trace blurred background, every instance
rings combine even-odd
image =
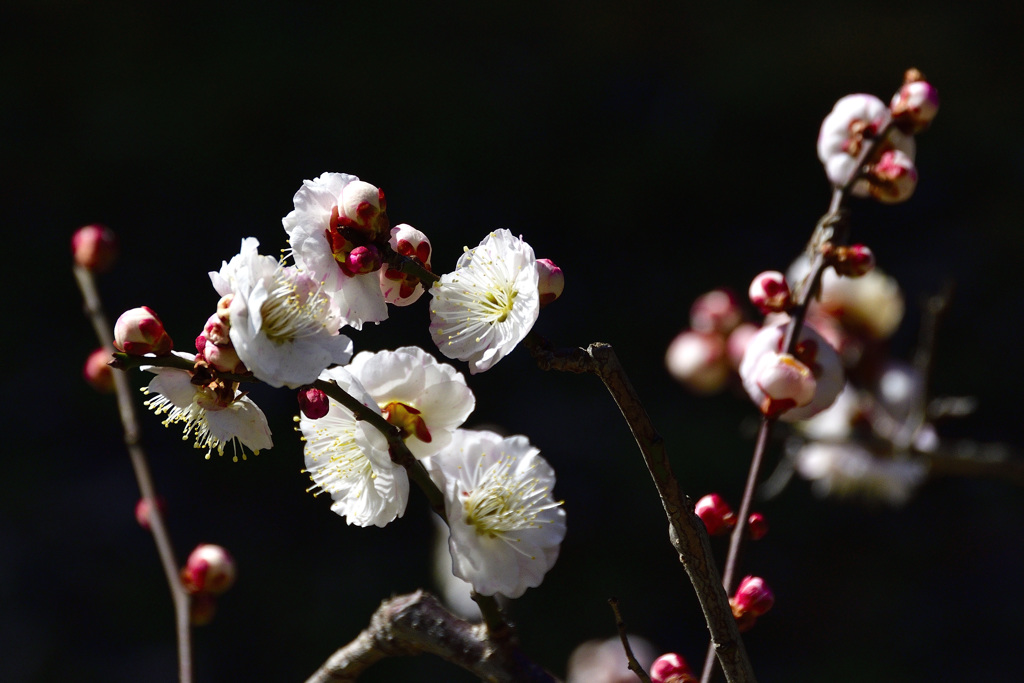
[[[350,172],[386,190],[391,223],[407,222],[429,233],[440,273],[492,229],[507,226],[564,269],[568,281],[563,299],[543,313],[536,329],[559,345],[612,342],[667,442],[682,486],[694,499],[713,489],[738,502],[753,443],[752,408],[736,396],[694,397],[667,375],[662,357],[698,294],[723,284],[743,291],[756,272],[787,267],[828,205],[829,188],[814,151],[818,125],[840,95],[868,91],[888,101],[909,66],[919,67],[939,89],[943,109],[918,144],[919,189],[898,207],[854,203],[852,233],[904,287],[909,313],[891,343],[897,357],[912,353],[922,299],[954,280],[957,292],[939,334],[934,391],[977,396],[979,411],[941,433],[1021,448],[1020,258],[1024,244],[1024,144],[1019,134],[1021,6],[1005,3],[629,3],[194,3],[111,3],[8,0],[0,10],[0,207],[14,293],[4,296],[4,467],[0,482],[0,679],[7,681],[176,681],[172,605],[152,541],[132,517],[138,496],[112,398],[98,396],[80,379],[82,363],[96,344],[70,273],[69,237],[80,224],[104,222],[121,236],[122,258],[99,282],[111,317],[141,304],[157,310],[179,347],[187,350],[218,299],[205,274],[236,253],[242,237],[256,236],[267,254],[286,246],[280,223],[302,181],[326,171]],[[816,498],[802,480],[762,507],[772,532],[745,552],[740,571],[767,577],[777,604],[744,639],[760,682],[1020,680],[1024,491],[998,480],[932,480],[901,510]],[[423,496],[414,495],[404,518],[382,530],[351,528],[307,493],[292,392],[255,389],[252,394],[270,417],[276,447],[243,463],[203,458],[150,414],[142,414],[143,436],[180,560],[199,542],[222,543],[236,556],[239,578],[213,622],[194,633],[196,681],[300,681],[358,633],[382,598],[429,584],[433,533]],[[543,583],[511,607],[527,651],[558,676],[576,644],[615,633],[606,598],[617,595],[630,630],[700,665],[707,636],[693,592],[667,541],[663,512],[627,430],[596,378],[539,372],[519,349],[491,371],[469,379],[479,403],[467,426],[494,425],[529,436],[557,470],[570,526],[560,559]],[[425,301],[353,336],[358,350],[430,344]],[[469,681],[446,662],[422,657],[381,663],[365,680]]]

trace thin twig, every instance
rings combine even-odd
[[[124,430],[124,439],[140,492],[148,507],[148,521],[171,594],[174,607],[178,649],[179,683],[190,683],[192,678],[190,611],[190,597],[180,581],[178,565],[163,516],[158,506],[156,493],[146,456],[141,444],[135,403],[132,399],[132,391],[125,373],[115,372],[113,376],[119,413]],[[103,347],[113,352],[112,328],[103,310],[92,272],[75,264],[74,273],[85,303],[85,311]]]
[[[729,683],[752,683],[755,678],[712,555],[709,538],[703,524],[694,512],[693,505],[682,492],[672,471],[663,439],[656,431],[639,397],[610,345],[596,342],[585,349],[556,350],[538,335],[532,334],[525,340],[540,369],[593,374],[599,377],[610,392],[632,433],[654,482],[669,522],[670,539],[693,586],[704,615],[723,670]]]
[[[629,643],[625,623],[620,612],[617,599],[613,597],[607,600],[612,609],[615,617],[617,631],[628,661],[628,668],[635,673],[638,679],[643,683],[651,683],[651,678],[636,659]]]

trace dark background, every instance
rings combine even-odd
[[[7,681],[176,681],[171,604],[152,542],[131,516],[137,493],[111,398],[98,398],[80,379],[80,366],[95,344],[70,273],[69,238],[78,225],[102,221],[120,233],[124,258],[100,283],[111,315],[141,304],[158,310],[179,347],[187,349],[217,301],[206,274],[237,252],[241,237],[255,235],[269,254],[286,246],[280,222],[302,180],[329,170],[355,174],[386,189],[392,222],[409,222],[431,235],[440,273],[492,229],[506,226],[565,268],[565,297],[542,315],[536,329],[562,345],[613,342],[668,444],[683,488],[695,497],[714,489],[737,501],[751,450],[750,407],[730,395],[697,399],[667,378],[661,358],[696,295],[719,285],[743,288],[755,272],[787,266],[828,204],[829,189],[813,148],[819,123],[838,97],[854,91],[890,97],[908,66],[920,67],[940,89],[943,111],[919,143],[920,185],[910,202],[894,207],[854,204],[853,233],[905,287],[909,311],[892,349],[906,358],[913,346],[920,299],[955,279],[956,296],[939,338],[935,391],[976,395],[980,412],[942,433],[1021,446],[1020,266],[1024,154],[1020,133],[1021,5],[969,3],[717,3],[386,3],[308,2],[230,4],[49,2],[5,2],[0,12],[0,203],[10,291],[4,297],[4,465],[0,479],[0,679]],[[931,480],[904,510],[816,500],[802,481],[762,508],[773,527],[768,539],[748,549],[741,571],[764,575],[776,591],[777,606],[745,640],[760,681],[1020,681],[1024,494],[1003,481]],[[204,459],[150,415],[142,415],[144,437],[180,559],[198,542],[220,542],[236,555],[240,577],[213,623],[194,632],[198,681],[303,681],[330,653],[356,635],[381,599],[427,583],[432,531],[422,496],[414,495],[406,517],[383,530],[351,528],[307,493],[290,392],[254,391],[271,420],[276,446],[246,463]],[[529,436],[558,471],[570,529],[555,569],[512,608],[528,652],[559,676],[574,645],[615,632],[606,597],[619,596],[630,629],[699,663],[707,643],[695,597],[665,538],[664,516],[627,431],[595,378],[541,373],[520,349],[489,372],[469,379],[479,405],[467,426],[494,424]],[[430,344],[423,302],[353,336],[358,350]],[[365,680],[465,680],[461,671],[423,656],[376,666]]]

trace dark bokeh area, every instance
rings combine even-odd
[[[942,429],[945,434],[1021,448],[1020,257],[1024,243],[1024,144],[1020,135],[1021,6],[954,3],[771,4],[767,3],[421,3],[128,3],[9,1],[0,10],[0,210],[15,291],[4,297],[4,473],[0,480],[0,679],[7,681],[176,681],[172,607],[152,542],[131,516],[138,495],[111,398],[96,396],[80,379],[81,364],[95,345],[71,275],[68,242],[76,226],[101,221],[119,232],[124,257],[99,283],[111,316],[140,304],[158,311],[178,345],[186,350],[217,302],[207,276],[251,234],[272,254],[286,245],[280,222],[302,180],[327,171],[350,172],[385,189],[392,223],[408,222],[431,235],[440,272],[493,228],[508,227],[564,268],[568,281],[564,298],[543,313],[536,329],[560,345],[613,343],[669,446],[684,491],[695,497],[714,489],[737,501],[753,444],[750,407],[734,396],[694,397],[666,376],[662,356],[697,294],[722,284],[744,289],[754,273],[788,265],[827,206],[829,190],[813,147],[820,122],[840,95],[864,91],[888,99],[908,66],[920,67],[940,89],[943,110],[918,145],[919,190],[900,207],[853,204],[853,234],[905,288],[909,314],[892,342],[893,354],[910,356],[922,299],[954,280],[956,296],[940,331],[934,379],[935,392],[977,396],[978,414]],[[932,480],[901,510],[816,499],[800,480],[763,507],[773,531],[745,554],[741,571],[766,576],[778,601],[745,640],[759,679],[767,683],[1020,681],[1024,492],[1000,480]],[[142,415],[143,435],[180,558],[199,542],[219,542],[235,553],[240,578],[211,624],[195,631],[196,681],[300,681],[360,631],[381,599],[428,584],[433,531],[422,496],[414,495],[404,518],[382,530],[352,528],[307,493],[290,391],[252,393],[270,418],[276,446],[243,463],[204,459],[151,415]],[[528,652],[560,677],[573,646],[615,632],[606,598],[617,595],[630,629],[699,663],[707,643],[700,609],[666,539],[664,515],[627,430],[596,379],[539,372],[519,349],[489,372],[469,378],[479,405],[467,426],[494,425],[529,436],[557,470],[570,528],[555,569],[511,608]],[[424,301],[352,336],[359,351],[415,344],[431,349]],[[374,667],[365,680],[461,681],[470,679],[444,662],[422,657]]]

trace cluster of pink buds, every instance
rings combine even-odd
[[[367,182],[355,180],[343,186],[340,203],[333,208],[326,236],[332,252],[342,271],[349,277],[376,271],[383,265],[380,250],[374,243],[380,236],[389,233],[386,203],[383,191]]]
[[[200,544],[192,551],[180,573],[180,578],[184,587],[191,597],[191,620],[194,625],[204,625],[213,618],[216,606],[216,597],[228,590],[234,584],[236,572],[234,560],[222,546],[210,544]]]
[[[685,659],[677,653],[667,653],[658,657],[652,664],[650,668],[650,678],[653,683],[696,683],[698,679],[694,675]]]
[[[737,516],[722,496],[716,493],[706,494],[695,504],[695,513],[703,522],[709,535],[713,536],[726,534],[737,525]],[[759,540],[767,534],[768,526],[762,513],[753,513],[749,515],[746,527],[748,536],[753,540]]]
[[[149,308],[144,306],[126,311],[116,321],[114,329],[114,345],[117,350],[132,355],[145,355],[151,353],[157,355],[166,355],[170,353],[173,347],[173,343],[158,316]]]
[[[938,95],[934,87],[926,81],[917,69],[906,71],[904,84],[888,106],[875,96],[866,94],[849,95],[840,99],[823,122],[818,139],[818,155],[829,179],[837,188],[849,186],[852,193],[858,196],[870,196],[884,203],[902,202],[910,197],[916,187],[918,176],[914,163],[916,147],[913,134],[925,130],[938,111]]]
[[[743,321],[743,315],[735,295],[726,289],[717,289],[702,295],[694,302],[690,312],[690,328],[680,333],[671,343],[666,354],[666,365],[673,377],[698,393],[713,393],[722,389],[739,364],[745,346],[756,327]]]
[[[744,632],[752,628],[757,618],[769,611],[774,603],[774,594],[762,578],[754,576],[747,576],[740,583],[734,594],[729,600],[740,631]]]

